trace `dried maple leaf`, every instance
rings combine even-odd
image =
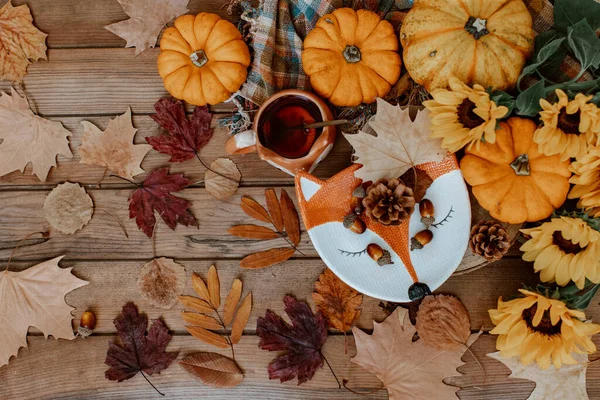
[[[171,192],[177,192],[182,190],[187,187],[190,183],[182,174],[169,175],[166,168],[162,168],[151,172],[145,179],[142,185],[129,196],[129,210],[130,218],[135,218],[137,225],[148,237],[152,237],[154,227],[156,222],[155,211],[159,213],[165,223],[173,230],[178,223],[187,226],[198,226],[198,222],[189,210],[191,203],[185,199],[172,195]]]
[[[141,163],[152,146],[145,144],[135,145],[133,142],[137,129],[133,127],[130,107],[126,112],[110,121],[107,128],[104,132],[88,121],[81,122],[84,128],[84,132],[81,145],[78,150],[81,157],[80,163],[102,166],[116,174],[125,178],[131,179],[135,176],[145,172],[141,167]]]
[[[339,279],[328,267],[319,277],[319,280],[315,282],[315,290],[317,291],[312,293],[312,298],[316,305],[318,310],[322,312],[331,326],[340,331],[346,333],[356,319],[360,316],[361,312],[359,308],[362,304],[363,299],[362,295]]]
[[[299,385],[311,379],[317,370],[323,366],[323,358],[321,350],[327,339],[326,321],[321,311],[314,314],[306,303],[298,301],[292,296],[284,296],[285,311],[292,323],[292,326],[268,309],[265,317],[258,318],[256,333],[260,338],[259,347],[264,350],[275,351],[285,351],[268,365],[269,379],[279,379],[282,383],[297,377]]]
[[[65,256],[61,256],[36,265],[20,272],[14,272],[7,270],[0,272],[0,324],[0,367],[8,364],[10,357],[17,355],[19,348],[28,346],[26,338],[29,326],[33,326],[40,330],[46,338],[50,335],[57,339],[74,339],[73,329],[71,324],[72,318],[71,311],[74,309],[64,302],[66,294],[89,283],[71,275],[72,268],[59,268],[58,263]]]
[[[106,29],[127,41],[126,47],[136,47],[136,56],[142,52],[150,48],[154,48],[159,35],[166,24],[175,18],[188,12],[187,5],[190,0],[118,0],[124,11],[131,18],[104,27]]]
[[[230,388],[239,385],[243,379],[243,373],[237,363],[232,359],[216,353],[200,352],[191,355],[178,362],[186,371],[206,385],[218,388]]]
[[[141,269],[137,283],[137,290],[151,305],[159,308],[168,309],[172,308],[177,302],[179,296],[185,288],[187,277],[184,265],[175,262],[171,259],[162,257],[153,260],[145,264]]]
[[[207,107],[196,107],[190,120],[186,117],[184,104],[179,100],[167,98],[163,98],[156,102],[154,106],[157,113],[151,116],[161,127],[167,131],[167,134],[157,136],[147,137],[146,140],[155,150],[161,153],[171,155],[170,162],[182,162],[198,156],[198,152],[207,144],[213,135],[213,131],[210,127],[212,116]]]
[[[91,197],[86,193],[85,189],[76,183],[67,182],[57,186],[49,193],[44,202],[43,208],[46,219],[52,227],[65,234],[72,234],[81,229],[90,221],[94,212],[94,206]]]
[[[33,172],[41,181],[45,182],[49,171],[52,166],[56,166],[56,158],[58,154],[68,157],[72,157],[68,137],[72,134],[63,127],[60,122],[52,121],[37,116],[30,109],[26,98],[21,97],[11,87],[11,96],[1,91],[0,102],[0,140],[4,140],[0,144],[0,177],[17,170],[24,172],[25,168],[30,161],[33,166]]]
[[[470,320],[468,312],[462,302],[457,297],[446,295],[430,295],[424,297],[418,309],[416,321],[416,328],[420,337],[427,345],[442,349],[464,348],[471,334],[470,327]]]
[[[444,158],[447,152],[441,148],[439,139],[430,139],[430,119],[427,110],[420,111],[412,123],[409,114],[409,108],[402,109],[398,106],[393,106],[378,97],[377,102],[377,112],[373,120],[369,122],[370,127],[374,130],[377,136],[362,131],[357,134],[344,134],[354,149],[357,162],[363,166],[354,174],[365,181],[376,181],[383,178],[390,179],[397,178],[404,174],[408,169],[427,162],[439,162]]]
[[[207,191],[214,197],[220,200],[224,200],[232,196],[237,191],[241,177],[241,174],[234,162],[229,159],[223,158],[219,158],[211,163],[210,168],[205,175],[205,186]]]
[[[0,80],[7,80],[19,83],[27,73],[27,67],[31,64],[31,60],[47,59],[46,54],[47,48],[45,42],[47,35],[36,28],[33,24],[33,19],[29,7],[25,5],[13,7],[10,0],[0,9],[0,52],[2,56],[0,59]]]
[[[397,308],[383,323],[374,323],[373,335],[369,335],[357,328],[353,328],[357,350],[357,355],[350,360],[377,376],[388,390],[390,400],[411,399],[436,400],[455,398],[457,387],[447,385],[442,381],[448,377],[461,375],[455,370],[464,363],[460,360],[466,349],[460,348],[452,350],[440,350],[427,345],[423,340],[412,341],[417,329],[409,321],[408,310]],[[478,338],[480,334],[472,334],[467,343],[468,347]]]
[[[523,365],[518,356],[508,358],[500,356],[500,352],[487,354],[488,357],[493,358],[501,362],[512,371],[508,378],[516,378],[525,379],[535,382],[535,388],[526,400],[559,400],[570,399],[585,400],[589,399],[586,387],[586,374],[589,363],[587,354],[578,354],[574,353],[573,356],[578,363],[573,365],[564,365],[558,370],[552,365],[546,370],[541,369],[537,363],[532,363],[528,365]]]
[[[124,306],[120,315],[115,318],[114,323],[122,346],[110,341],[105,362],[110,368],[105,371],[105,378],[109,380],[115,380],[119,382],[133,378],[139,371],[146,379],[145,374],[152,375],[168,368],[177,357],[180,352],[165,352],[172,337],[162,319],[154,320],[147,333],[148,319],[145,314],[140,315],[134,303],[130,302]]]

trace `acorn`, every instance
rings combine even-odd
[[[419,204],[419,210],[421,217],[421,222],[428,228],[433,224],[435,220],[434,215],[434,207],[431,201],[427,199],[423,199]]]
[[[83,337],[86,338],[91,335],[96,326],[96,318],[94,313],[90,311],[85,311],[82,315],[80,321],[80,325],[78,328],[78,334]]]
[[[359,219],[355,214],[349,214],[344,218],[343,223],[344,227],[350,230],[355,233],[360,234],[364,233],[365,229],[366,231],[366,226],[364,222]]]
[[[383,249],[378,244],[372,243],[368,245],[366,250],[368,255],[380,266],[390,265],[394,263],[391,260],[391,255],[389,251]]]
[[[358,215],[361,215],[364,210],[364,207],[362,203],[362,199],[366,196],[366,192],[363,186],[361,185],[360,185],[352,191],[352,196],[350,205],[353,212]]]
[[[417,233],[414,237],[411,238],[410,243],[411,245],[410,250],[412,251],[416,249],[421,249],[426,245],[432,241],[433,237],[433,232],[428,229],[427,229]]]

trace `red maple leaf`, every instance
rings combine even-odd
[[[283,300],[285,305],[285,311],[293,324],[291,326],[269,309],[264,317],[257,318],[257,334],[261,339],[259,344],[260,348],[271,351],[287,351],[273,360],[268,366],[269,378],[285,382],[297,377],[299,385],[311,379],[316,371],[323,366],[323,358],[321,349],[327,339],[326,321],[322,313],[313,314],[309,306],[304,302],[300,302],[290,295],[286,295]]]
[[[181,101],[168,98],[164,98],[157,101],[154,106],[157,114],[151,116],[157,123],[167,130],[168,134],[150,137],[146,137],[146,141],[157,151],[171,156],[170,162],[182,162],[198,156],[198,152],[207,144],[212,136],[213,131],[210,127],[212,116],[207,107],[196,107],[190,120],[186,117],[184,105]]]
[[[156,224],[155,211],[159,213],[163,220],[171,229],[175,229],[177,223],[187,226],[198,226],[198,222],[188,209],[192,205],[189,201],[171,194],[171,192],[177,192],[187,187],[191,183],[181,174],[169,175],[166,168],[162,168],[154,171],[148,174],[141,186],[130,195],[129,200],[129,206],[130,218],[135,218],[138,226],[148,237],[152,237],[155,224]]]
[[[131,378],[140,372],[153,387],[158,391],[150,382],[144,374],[152,375],[166,369],[177,357],[180,352],[165,352],[166,348],[172,337],[163,321],[159,319],[154,321],[147,333],[148,323],[147,315],[140,315],[134,303],[130,302],[124,306],[120,315],[113,321],[122,344],[121,346],[110,341],[105,362],[110,368],[105,373],[105,378],[121,382]]]

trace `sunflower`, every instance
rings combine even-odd
[[[432,92],[433,99],[422,103],[431,112],[432,138],[442,138],[442,147],[453,153],[459,150],[467,144],[479,146],[481,139],[494,144],[496,136],[495,132],[497,120],[505,116],[509,110],[504,106],[497,106],[495,102],[491,100],[489,95],[482,86],[476,84],[472,89],[455,77],[449,79],[450,90],[439,89]]]
[[[586,222],[579,218],[561,217],[552,220],[532,229],[524,229],[520,231],[532,237],[521,246],[520,250],[524,252],[522,258],[526,261],[534,261],[534,270],[540,273],[540,279],[544,282],[555,282],[561,286],[568,284],[571,280],[575,282],[578,288],[583,289],[586,278],[595,283],[600,283],[600,233],[589,226]]]
[[[597,106],[589,102],[593,96],[586,96],[580,93],[570,102],[566,93],[559,89],[554,90],[559,100],[553,104],[544,99],[539,100],[543,110],[540,114],[542,125],[534,134],[534,140],[539,146],[540,151],[546,155],[552,155],[561,154],[561,160],[566,160],[572,157],[581,157],[586,153],[589,145],[597,145],[600,127],[598,122],[599,114]]]
[[[571,164],[570,169],[574,174],[569,181],[575,185],[567,197],[571,199],[579,198],[578,207],[583,208],[591,215],[595,218],[600,216],[600,147],[592,147],[584,156],[579,158]]]
[[[569,309],[562,301],[548,298],[540,294],[521,289],[520,292],[527,297],[504,302],[499,297],[497,309],[489,310],[490,318],[496,327],[489,333],[499,335],[495,345],[501,356],[506,357],[520,356],[521,364],[528,365],[535,360],[542,369],[547,369],[552,363],[557,370],[564,364],[577,364],[576,360],[572,357],[572,353],[590,354],[596,351],[596,347],[592,341],[590,336],[600,332],[600,325],[584,322],[585,312]]]

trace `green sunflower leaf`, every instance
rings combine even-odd
[[[541,110],[540,99],[545,98],[545,84],[544,80],[540,80],[535,84],[524,91],[517,97],[515,105],[518,110],[516,114],[533,117]]]
[[[554,25],[555,29],[566,33],[569,27],[584,19],[588,22],[592,29],[596,30],[600,29],[600,4],[594,0],[555,0],[554,5]]]
[[[569,308],[574,309],[582,310],[586,309],[600,288],[600,284],[595,284],[586,279],[586,284],[584,288],[580,289],[573,283],[559,289],[559,291],[561,298]]]
[[[596,69],[600,64],[600,40],[585,18],[576,24],[568,28],[568,40],[569,46],[581,64],[581,70],[587,70],[590,66],[594,66]]]
[[[565,37],[559,37],[545,43],[540,49],[537,53],[536,57],[534,62],[526,66],[521,73],[518,79],[517,84],[517,88],[520,88],[522,79],[531,74],[535,73],[538,68],[550,60],[560,50],[562,45],[566,39]],[[560,63],[564,57],[564,55],[561,56]]]
[[[508,118],[512,113],[515,106],[515,98],[511,95],[503,91],[496,91],[490,95],[491,100],[499,106],[506,106],[509,111],[502,119]]]

